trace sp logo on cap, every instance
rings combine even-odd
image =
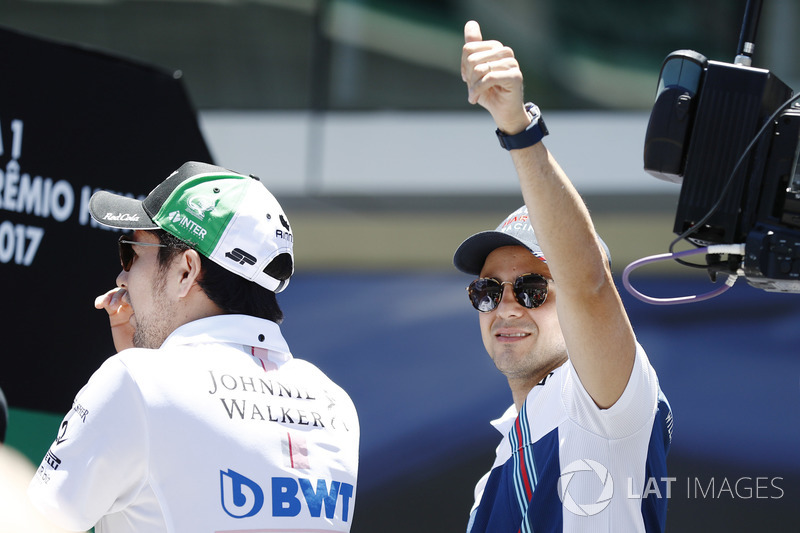
[[[239,248],[235,248],[231,251],[226,253],[225,257],[233,260],[242,265],[246,263],[250,265],[255,265],[257,261],[256,257]]]

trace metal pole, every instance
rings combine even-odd
[[[747,0],[736,56],[734,63],[749,66],[752,64],[752,57],[755,50],[755,41],[762,5],[762,0]]]

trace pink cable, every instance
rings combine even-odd
[[[623,272],[622,278],[623,284],[628,292],[641,301],[654,305],[670,305],[699,302],[718,296],[731,288],[738,277],[737,275],[728,275],[724,285],[704,294],[665,298],[657,298],[645,295],[634,288],[629,279],[630,273],[635,269],[647,264],[665,260],[703,253],[744,255],[744,244],[733,244],[731,245],[717,245],[678,252],[660,254],[643,258],[629,264]]]

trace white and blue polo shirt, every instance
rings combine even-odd
[[[491,423],[505,436],[496,450],[496,459],[491,471],[478,482],[467,533],[493,533],[586,531],[597,532],[661,532],[665,529],[667,498],[666,456],[671,442],[672,414],[668,402],[659,387],[657,376],[641,346],[637,344],[634,368],[625,390],[619,400],[609,409],[598,408],[581,383],[571,362],[567,361],[531,390],[518,414],[513,404],[501,418]]]

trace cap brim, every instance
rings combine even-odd
[[[468,274],[479,275],[489,254],[496,249],[505,246],[523,246],[536,256],[542,258],[542,251],[538,249],[534,250],[520,240],[504,232],[490,230],[475,234],[463,241],[454,254],[453,263],[458,270]]]
[[[144,209],[141,201],[136,199],[114,194],[107,191],[98,191],[90,197],[89,208],[90,215],[101,224],[111,227],[132,230],[143,230],[158,229],[158,225],[154,223]]]

